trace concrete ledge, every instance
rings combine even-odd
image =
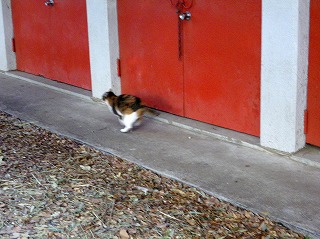
[[[86,90],[73,86],[56,81],[45,78],[41,76],[38,76],[19,71],[9,71],[5,72],[1,72],[1,75],[2,74],[19,79],[25,81],[35,84],[43,86],[57,91],[62,92],[73,95],[83,98],[90,99],[91,97],[91,91]]]

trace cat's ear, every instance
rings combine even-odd
[[[105,92],[102,96],[102,100],[105,101],[107,99],[108,95],[109,92]]]
[[[114,94],[111,88],[109,90],[105,92],[102,96],[102,98],[104,101],[109,97],[114,95]]]

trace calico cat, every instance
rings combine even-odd
[[[108,106],[110,111],[116,115],[117,115],[120,123],[125,126],[121,131],[121,132],[125,133],[131,130],[133,126],[137,126],[141,124],[142,118],[145,112],[156,116],[160,114],[155,111],[150,109],[143,105],[141,99],[137,97],[132,95],[124,94],[117,96],[111,90],[103,94],[102,99]]]

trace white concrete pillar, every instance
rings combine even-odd
[[[12,18],[11,5],[11,1],[9,0],[1,0],[0,5],[0,70],[5,71],[12,70],[16,69],[16,58],[12,48],[13,28]]]
[[[120,93],[120,80],[117,74],[117,58],[119,58],[118,33],[117,15],[116,4],[116,0],[86,0],[87,10],[88,27],[89,39],[90,61],[92,85],[92,93],[93,97],[101,98],[102,94],[107,90],[112,88],[116,93]]]
[[[263,0],[262,27],[262,57],[261,80],[261,145],[264,146],[287,152],[295,152],[305,146],[304,122],[304,111],[306,107],[307,76],[308,68],[309,26],[309,12],[310,0]]]

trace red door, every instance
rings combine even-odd
[[[118,0],[118,13],[119,31],[122,86],[122,92],[136,95],[141,97],[149,106],[179,115],[183,115],[183,63],[178,59],[177,22],[177,15],[168,1],[160,0],[133,0]]]
[[[261,54],[261,1],[253,0],[199,0],[194,2],[190,10],[192,17],[189,22],[184,21],[184,43],[185,55],[184,60],[185,106],[185,116],[191,118],[249,134],[258,136],[260,129],[260,76]]]
[[[320,25],[320,0],[311,0],[310,31],[310,41],[309,64],[309,68],[308,91],[307,106],[308,114],[308,120],[307,143],[315,145],[320,146],[320,44],[319,46],[320,38],[320,31],[319,33]]]
[[[86,10],[86,0],[55,0],[53,6],[48,6],[44,4],[48,1],[42,0],[11,0],[12,7],[17,64],[18,70],[41,76],[90,90],[91,86],[88,37]]]
[[[130,0],[118,0],[120,50],[122,85],[123,92],[130,93],[143,97],[149,105],[159,109],[194,119],[254,135],[259,135],[260,107],[261,16],[261,1],[251,0],[173,0],[169,1],[157,0],[136,0],[134,5]],[[190,21],[184,20],[179,24],[176,6],[180,2],[180,10],[184,12],[191,11],[191,17]]]

